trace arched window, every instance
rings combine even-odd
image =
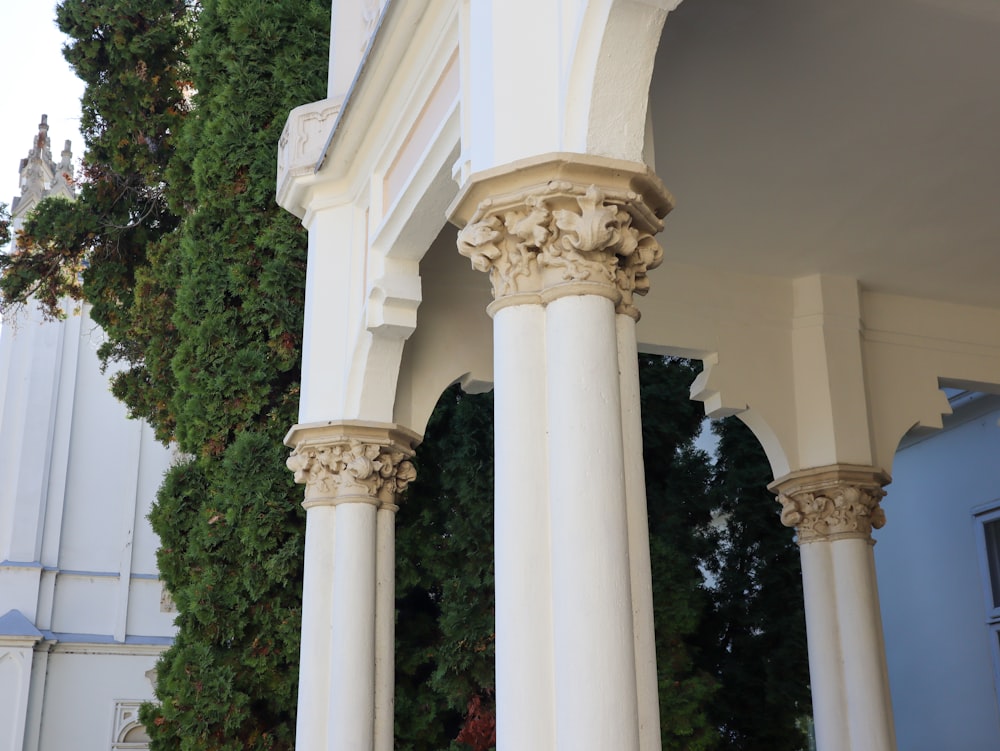
[[[119,700],[114,703],[114,718],[111,747],[112,751],[143,751],[149,748],[150,739],[139,719],[139,708],[142,702],[138,701]]]

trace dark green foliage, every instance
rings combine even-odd
[[[725,518],[724,534],[709,567],[717,581],[714,615],[705,624],[705,636],[710,640],[712,667],[720,677],[721,687],[711,707],[711,718],[722,730],[721,751],[796,751],[807,747],[800,720],[811,714],[800,562],[792,531],[778,521],[778,505],[766,486],[772,478],[763,450],[750,431],[734,417],[715,426],[720,441],[714,483],[719,511]]]
[[[296,418],[306,238],[297,221],[273,203],[274,148],[289,109],[322,96],[329,32],[329,5],[319,0],[297,0],[280,3],[209,0],[202,4],[189,66],[197,93],[178,139],[176,156],[168,171],[189,193],[171,192],[172,205],[185,212],[184,221],[137,278],[144,331],[144,368],[116,382],[116,389],[142,407],[142,413],[171,430],[182,450],[195,456],[190,464],[174,470],[200,479],[196,494],[168,478],[151,519],[164,544],[160,567],[180,610],[178,641],[160,660],[157,695],[162,705],[146,707],[143,714],[156,751],[196,749],[292,749],[294,741],[304,519],[300,492],[284,464],[283,434]],[[161,391],[154,374],[169,373],[171,390]]]
[[[718,689],[717,681],[697,664],[696,634],[711,605],[709,592],[704,588],[699,564],[711,553],[716,540],[711,531],[713,504],[709,492],[711,477],[708,456],[692,447],[704,417],[700,405],[687,399],[688,387],[698,371],[689,362],[644,356],[639,360],[643,422],[643,449],[646,474],[660,703],[662,748],[691,751],[714,748],[718,733],[710,721],[709,706]]]
[[[14,249],[9,255],[0,255],[0,293],[3,299],[0,309],[5,312],[15,309],[30,297],[37,301],[44,312],[55,317],[60,310],[60,299],[65,295],[78,300],[83,295],[80,275],[83,270],[83,257],[78,250],[80,239],[94,234],[97,228],[94,217],[82,211],[74,204],[63,198],[51,198],[43,201],[28,215]],[[23,248],[30,240],[31,250]]]
[[[446,749],[462,730],[465,716],[474,697],[485,703],[485,712],[492,712],[494,677],[493,551],[493,437],[492,394],[466,395],[454,386],[441,397],[417,453],[418,475],[399,514],[397,541],[397,670],[396,713],[397,750]]]
[[[263,425],[296,387],[301,337],[305,258],[304,234],[294,217],[279,209],[273,202],[275,149],[288,109],[321,96],[329,29],[329,8],[321,2],[234,2],[221,0],[205,2],[199,17],[199,36],[191,54],[191,68],[198,91],[178,149],[179,163],[190,164],[196,202],[182,229],[175,322],[178,340],[171,363],[179,387],[171,410],[177,417],[177,440],[184,451],[218,455],[239,431]]]
[[[78,198],[74,204],[38,211],[18,241],[18,250],[3,265],[0,287],[4,308],[16,307],[33,294],[50,315],[59,315],[58,302],[65,295],[91,302],[93,319],[102,325],[112,341],[127,341],[130,329],[135,269],[145,264],[147,246],[176,227],[178,218],[169,211],[164,193],[163,172],[172,155],[174,137],[186,111],[184,54],[189,41],[189,11],[183,0],[66,0],[57,7],[58,27],[72,39],[63,51],[76,73],[87,85],[81,104],[86,155]],[[77,279],[83,269],[83,285]]]
[[[287,472],[276,472],[286,455],[278,434],[243,432],[226,450],[221,461],[202,458],[175,467],[168,475],[150,518],[162,538],[158,559],[161,575],[178,604],[180,629],[175,643],[158,665],[157,693],[162,704],[144,706],[143,719],[153,739],[153,749],[291,749],[293,744],[300,617],[303,515],[300,491]]]

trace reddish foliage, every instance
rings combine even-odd
[[[476,751],[486,751],[496,745],[496,724],[495,707],[484,704],[481,696],[475,694],[469,702],[465,721],[461,730],[456,738],[456,742],[471,746]]]

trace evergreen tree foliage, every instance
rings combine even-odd
[[[303,550],[301,491],[280,469],[286,456],[279,432],[244,432],[228,447],[221,461],[194,459],[174,468],[167,476],[150,519],[162,538],[158,559],[162,576],[177,603],[179,629],[175,642],[158,663],[157,694],[160,704],[143,706],[142,717],[155,749],[293,749]]]
[[[66,0],[57,7],[57,24],[71,39],[63,53],[86,86],[82,102],[81,128],[87,152],[77,202],[44,201],[25,227],[14,254],[0,258],[2,309],[16,307],[33,295],[53,317],[60,315],[59,302],[66,295],[91,302],[93,319],[100,323],[113,341],[126,342],[131,318],[130,311],[136,268],[145,263],[147,247],[177,226],[178,218],[168,209],[163,182],[164,170],[173,153],[173,140],[187,107],[184,92],[186,78],[185,53],[190,37],[190,15],[184,0]],[[101,354],[111,356],[111,347]]]
[[[494,664],[493,535],[493,429],[492,394],[469,395],[452,386],[439,400],[417,453],[418,480],[411,484],[398,516],[397,549],[397,629],[396,746],[399,751],[446,749],[464,732],[471,733],[478,717],[493,715]],[[478,714],[470,713],[473,706],[480,708]]]
[[[792,530],[781,526],[774,495],[765,488],[772,477],[763,449],[746,426],[733,417],[714,426],[720,441],[713,482],[717,507],[724,522],[719,543],[708,566],[716,581],[713,612],[702,627],[710,645],[709,666],[719,677],[721,687],[710,707],[712,723],[721,729],[720,751],[797,751],[808,747],[801,720],[811,714],[800,561]]]
[[[189,188],[188,196],[171,195],[184,218],[158,268],[150,270],[149,287],[163,294],[162,270],[169,270],[176,290],[166,303],[174,346],[145,352],[150,364],[173,373],[172,393],[161,393],[178,446],[194,458],[171,471],[150,518],[163,543],[158,562],[180,611],[178,640],[161,658],[157,686],[158,705],[146,705],[142,715],[155,749],[291,749],[294,741],[304,519],[300,491],[284,465],[283,434],[296,418],[299,355],[304,297],[305,235],[298,223],[273,203],[274,149],[289,109],[322,96],[329,31],[329,4],[320,0],[254,1],[204,0],[189,61],[196,94],[178,139],[176,158],[167,173]],[[148,298],[149,332],[166,323]],[[199,479],[198,493],[188,493],[177,475]]]
[[[713,748],[718,734],[710,720],[709,707],[719,688],[715,677],[698,664],[697,632],[711,604],[699,565],[710,555],[716,540],[711,527],[713,507],[709,458],[693,446],[704,418],[700,405],[688,400],[688,389],[698,370],[686,361],[640,356],[640,392],[643,421],[643,446],[647,491],[662,743],[668,751],[701,751]]]

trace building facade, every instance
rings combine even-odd
[[[887,661],[900,748],[910,751],[932,751],[943,748],[965,751],[1000,747],[1000,644],[997,611],[1000,582],[1000,547],[998,541],[1000,506],[1000,396],[958,390],[951,397],[954,413],[946,418],[944,431],[909,435],[901,445],[894,464],[892,498],[899,498],[898,510],[881,533],[874,549],[886,642]]]
[[[942,387],[995,393],[1000,383],[1000,215],[993,204],[1000,182],[999,128],[1000,12],[989,2],[761,0],[427,0],[420,2],[333,0],[328,98],[293,109],[278,147],[277,200],[302,220],[310,235],[300,421],[286,437],[297,479],[306,485],[307,531],[298,747],[336,750],[392,749],[392,520],[413,448],[440,393],[449,383],[496,390],[496,625],[498,741],[500,749],[655,749],[659,738],[635,362],[636,351],[685,355],[705,364],[690,393],[712,417],[737,415],[755,432],[771,462],[781,522],[796,528],[801,549],[817,744],[821,751],[890,751],[900,746],[893,711],[872,533],[906,514],[890,483],[898,444],[912,428],[938,429],[951,407]]]
[[[47,320],[31,305],[13,320],[5,320],[0,338],[0,748],[4,751],[45,751],[68,748],[89,751],[145,747],[145,734],[136,716],[140,702],[152,699],[156,657],[172,642],[174,610],[159,581],[154,555],[158,542],[146,518],[171,456],[143,422],[128,419],[124,407],[111,394],[97,354],[103,335],[84,308],[76,312],[67,300],[64,320]],[[33,145],[20,167],[20,195],[11,206],[14,230],[44,197],[74,198],[70,142],[66,142],[59,164],[52,157],[45,115]]]

